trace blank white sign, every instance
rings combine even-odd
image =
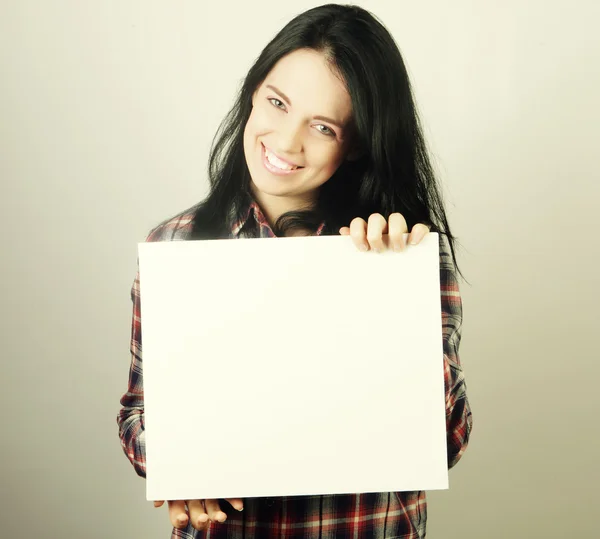
[[[448,488],[438,234],[429,233],[419,245],[407,247],[403,252],[359,252],[349,237],[334,236],[139,243],[148,500],[162,500],[428,490]]]

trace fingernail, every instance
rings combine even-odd
[[[416,237],[412,237],[410,241],[411,246],[412,245],[416,245],[418,242],[418,238]]]
[[[179,516],[177,519],[178,524],[183,525],[186,523],[187,519],[186,517],[182,515],[183,516]]]
[[[244,507],[242,506],[237,510],[241,512],[242,510],[243,512]]]
[[[394,251],[396,252],[400,252],[404,249],[403,248],[402,244],[396,244],[394,247]]]
[[[368,246],[365,244],[363,244],[358,248],[361,249],[359,250],[364,252],[368,250]]]

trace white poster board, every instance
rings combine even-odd
[[[409,245],[403,252],[361,253],[347,236],[304,237],[141,243],[139,247],[148,500],[161,500],[427,490],[448,488],[438,234],[430,233],[416,246]]]

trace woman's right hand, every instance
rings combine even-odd
[[[176,528],[186,528],[189,521],[196,530],[203,531],[208,527],[210,521],[224,523],[227,516],[221,509],[217,499],[205,499],[203,500],[180,500],[168,501],[169,514],[172,525]],[[229,498],[225,500],[230,503],[233,508],[239,511],[243,511],[243,501],[239,498]],[[154,501],[154,507],[161,507],[165,501]]]

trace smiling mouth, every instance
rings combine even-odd
[[[286,161],[281,159],[268,149],[265,145],[261,143],[263,155],[267,165],[271,165],[267,168],[272,168],[278,172],[287,173],[302,169],[304,167],[290,163]]]

